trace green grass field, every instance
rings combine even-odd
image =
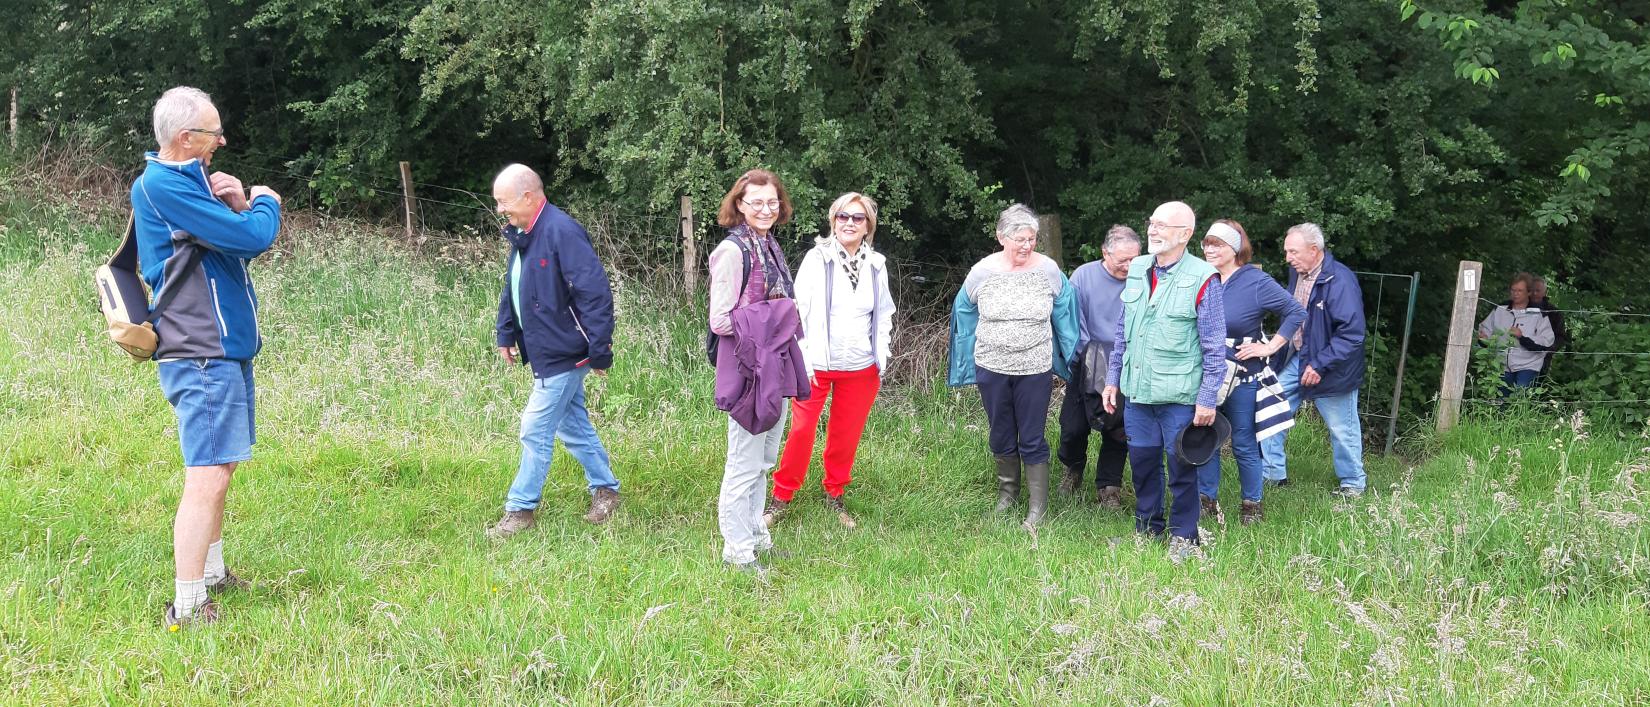
[[[558,454],[537,529],[501,545],[481,533],[497,517],[516,459],[515,427],[529,375],[499,362],[491,347],[501,248],[493,240],[411,255],[360,224],[308,219],[255,266],[266,346],[259,360],[259,445],[232,485],[225,535],[227,562],[256,587],[222,598],[224,622],[169,634],[157,622],[172,589],[170,526],[182,480],[174,419],[147,364],[132,364],[104,340],[89,273],[112,246],[124,214],[85,208],[93,200],[34,195],[13,174],[0,201],[0,677],[3,704],[711,704],[1365,704],[1629,704],[1650,702],[1650,442],[1642,436],[1518,414],[1481,418],[1403,460],[1370,458],[1371,495],[1351,503],[1330,500],[1332,476],[1320,427],[1305,425],[1292,438],[1295,486],[1270,493],[1262,526],[1210,523],[1206,557],[1175,566],[1161,545],[1135,539],[1129,517],[1064,498],[1036,537],[989,513],[994,486],[975,393],[896,386],[878,402],[848,497],[862,527],[847,532],[824,511],[814,484],[774,538],[792,553],[767,583],[722,569],[715,515],[725,418],[713,409],[696,307],[621,281],[619,359],[608,378],[591,377],[591,408],[625,488],[617,518],[599,529],[583,524],[583,478],[574,462]],[[1221,500],[1236,507],[1235,476]]]

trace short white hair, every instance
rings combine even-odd
[[[1326,250],[1326,241],[1321,227],[1314,223],[1310,222],[1306,222],[1291,227],[1288,232],[1299,234],[1307,245],[1315,246],[1320,250]]]
[[[158,145],[163,148],[167,147],[178,132],[195,126],[205,108],[214,107],[209,95],[195,87],[179,86],[167,90],[156,103],[153,109],[153,129]]]
[[[1038,232],[1040,225],[1036,214],[1028,207],[1020,203],[1014,203],[1000,214],[995,231],[997,238],[1004,238],[1010,237],[1024,230],[1030,230],[1035,236]]]
[[[1102,244],[1102,252],[1109,255],[1118,246],[1125,243],[1132,243],[1137,249],[1142,247],[1141,239],[1135,230],[1125,225],[1118,224],[1112,226],[1107,233]]]

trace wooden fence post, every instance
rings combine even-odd
[[[689,196],[683,194],[680,198],[680,223],[682,242],[683,274],[686,292],[690,294],[695,292],[697,284],[697,272],[698,260],[695,233],[693,208]]]
[[[403,188],[405,220],[405,238],[409,245],[414,245],[414,195],[412,178],[409,161],[400,161],[399,168]]]
[[[18,87],[11,87],[10,97],[9,126],[9,134],[10,146],[13,151],[17,149],[18,135]]]
[[[1056,214],[1045,214],[1039,216],[1039,250],[1052,259],[1063,269],[1063,247],[1060,216]]]
[[[1478,298],[1481,291],[1483,264],[1475,261],[1461,261],[1459,268],[1440,390],[1440,397],[1437,415],[1437,430],[1443,432],[1453,428],[1459,419],[1466,377],[1470,367]]]

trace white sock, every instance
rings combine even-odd
[[[206,581],[204,578],[197,580],[175,580],[175,590],[174,613],[176,617],[180,619],[191,616],[195,609],[207,601]]]
[[[222,539],[209,545],[204,571],[204,578],[208,586],[214,586],[221,582],[225,575],[225,568],[222,549]]]

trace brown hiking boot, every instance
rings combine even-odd
[[[1218,504],[1216,500],[1207,496],[1200,495],[1201,509],[1201,513],[1202,517],[1213,518],[1218,515],[1219,509]]]
[[[1082,480],[1082,469],[1069,466],[1063,466],[1063,474],[1058,489],[1059,495],[1063,497],[1070,497],[1078,493]]]
[[[1262,502],[1245,500],[1241,502],[1240,513],[1240,525],[1249,525],[1260,522],[1263,518]]]
[[[825,497],[825,504],[827,508],[835,514],[839,522],[845,527],[849,529],[853,529],[857,528],[857,523],[847,510],[842,496],[830,496],[828,493]]]
[[[209,594],[214,595],[225,591],[234,590],[247,590],[251,586],[249,582],[239,577],[226,568],[224,575],[217,583],[207,585],[206,590]]]
[[[1122,499],[1121,488],[1117,486],[1106,486],[1099,490],[1096,502],[1100,507],[1110,510],[1122,510]]]
[[[535,516],[533,510],[523,510],[521,511],[506,511],[502,518],[491,528],[486,533],[489,538],[496,540],[506,539],[535,525]]]
[[[167,630],[172,632],[179,631],[182,627],[198,624],[202,625],[214,623],[219,619],[218,604],[209,598],[206,602],[195,608],[193,612],[187,617],[179,618],[176,614],[175,608],[171,602],[166,603],[163,615],[163,627]]]
[[[619,493],[613,489],[605,488],[597,488],[593,494],[588,512],[584,516],[584,520],[589,523],[598,525],[607,521],[620,503]]]
[[[785,516],[788,510],[789,502],[780,500],[776,497],[770,494],[762,517],[762,521],[765,528],[772,528]]]

